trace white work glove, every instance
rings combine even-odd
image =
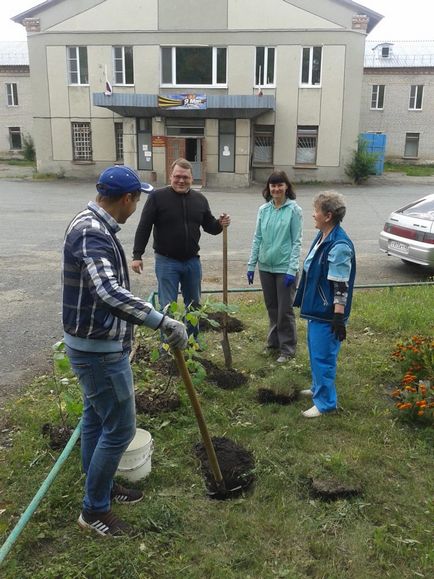
[[[182,350],[186,348],[188,343],[188,337],[185,325],[182,323],[167,316],[166,315],[163,319],[160,327],[161,329],[167,337],[167,342],[170,347],[174,349],[178,349]]]

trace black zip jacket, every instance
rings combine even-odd
[[[145,204],[135,236],[133,252],[133,259],[141,259],[146,247],[153,227],[153,235],[154,239],[153,246],[155,252],[164,256],[183,261],[198,255],[200,235],[201,235],[200,227],[209,234],[216,235],[222,232],[222,227],[217,219],[212,214],[206,197],[197,191],[191,189],[187,194],[176,193],[170,186],[150,192]]]

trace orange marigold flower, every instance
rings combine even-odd
[[[404,410],[412,408],[412,404],[408,402],[406,403],[402,403],[399,408],[400,410]]]
[[[421,407],[426,407],[427,405],[427,401],[425,400],[420,400],[415,403],[416,405],[417,406],[423,408]]]
[[[418,411],[417,414],[418,416],[422,416],[424,415],[424,411],[422,410]]]
[[[395,390],[391,393],[392,398],[393,397],[399,397],[401,394],[401,390],[397,389]]]

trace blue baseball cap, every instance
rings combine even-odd
[[[106,196],[115,196],[138,191],[148,193],[153,190],[153,186],[145,182],[141,182],[136,172],[129,167],[121,165],[117,165],[105,169],[100,175],[96,187],[99,194]]]

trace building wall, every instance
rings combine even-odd
[[[277,109],[254,120],[238,119],[236,125],[236,163],[233,175],[218,173],[218,124],[215,119],[207,119],[205,128],[207,182],[244,185],[251,179],[271,171],[274,167],[287,170],[291,178],[298,180],[346,179],[344,169],[357,141],[361,82],[365,33],[350,29],[353,9],[332,0],[315,0],[307,12],[302,1],[269,0],[266,12],[261,0],[227,0],[216,3],[204,0],[199,11],[194,0],[178,3],[167,0],[150,0],[144,12],[139,0],[126,12],[122,0],[80,0],[75,13],[71,2],[60,2],[40,13],[41,32],[29,36],[30,58],[37,124],[36,144],[39,170],[93,176],[115,159],[114,123],[122,121],[124,125],[124,161],[137,167],[137,144],[134,140],[135,122],[92,104],[92,94],[104,90],[106,68],[113,85],[112,45],[132,45],[134,49],[134,86],[113,86],[116,92],[152,94],[186,92],[182,88],[160,89],[160,46],[185,45],[227,46],[227,87],[187,90],[214,94],[255,95],[255,46],[274,46],[276,50],[276,88],[263,88],[264,94],[275,95]],[[250,170],[253,123],[275,125],[274,159],[272,166]],[[319,126],[317,163],[313,168],[295,166],[297,125]],[[69,44],[88,47],[89,86],[68,86],[66,48]],[[300,71],[303,46],[323,46],[321,86],[300,88]],[[92,163],[72,162],[71,122],[91,122],[93,158]],[[163,151],[159,148],[154,150],[152,175],[143,176],[161,182],[166,178]],[[153,124],[153,130],[164,130],[164,121]]]
[[[0,156],[6,157],[11,156],[21,156],[20,152],[10,148],[9,127],[20,127],[22,136],[33,136],[32,97],[29,71],[19,71],[13,67],[0,67]],[[16,83],[18,94],[18,106],[8,106],[6,87],[7,83]]]
[[[360,123],[361,132],[378,132],[385,133],[387,137],[386,146],[386,158],[393,160],[403,160],[406,137],[406,133],[419,133],[419,162],[434,162],[434,68],[422,70],[418,69],[389,70],[381,69],[367,69],[363,77],[362,101]],[[410,85],[424,85],[423,94],[422,110],[409,110]],[[384,85],[385,89],[383,110],[371,110],[372,85]]]

